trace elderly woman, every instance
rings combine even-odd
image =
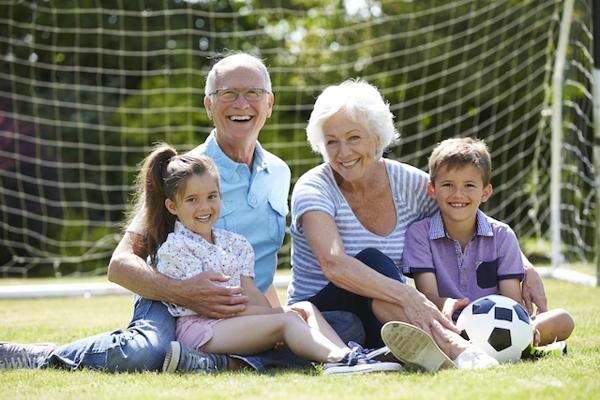
[[[389,321],[405,321],[386,325],[389,330],[384,338],[391,338],[393,343],[386,342],[395,354],[402,353],[401,360],[430,371],[446,367],[473,368],[489,366],[495,363],[456,334],[457,329],[425,296],[406,284],[400,266],[406,229],[411,223],[431,215],[436,209],[436,204],[427,194],[428,175],[419,169],[382,157],[384,149],[397,140],[398,135],[393,124],[393,115],[377,89],[364,81],[347,81],[339,85],[327,87],[317,99],[307,127],[307,136],[313,150],[321,154],[326,162],[304,174],[295,185],[292,197],[292,260],[293,274],[288,293],[290,304],[307,299],[323,311],[344,310],[354,312],[363,323],[367,336],[367,346],[378,347],[382,344],[380,333],[382,325]],[[536,288],[543,299],[537,303],[544,307],[543,288]]]

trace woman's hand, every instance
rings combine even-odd
[[[292,312],[297,314],[300,318],[306,322],[308,321],[309,315],[306,310],[303,309],[303,308],[291,306],[284,306],[283,308],[284,312]]]
[[[443,327],[459,334],[460,332],[452,322],[430,301],[421,293],[415,289],[411,288],[413,292],[408,296],[406,301],[402,307],[408,323],[409,323],[420,328],[430,335],[432,335],[432,331],[435,320]]]
[[[444,303],[442,310],[443,315],[451,321],[454,313],[454,312],[458,311],[462,309],[467,306],[469,302],[468,298],[457,299],[451,298],[447,298]]]

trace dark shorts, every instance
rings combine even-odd
[[[381,339],[380,331],[383,324],[375,317],[372,308],[372,299],[360,296],[338,287],[332,283],[330,283],[314,296],[308,300],[316,306],[320,311],[339,311],[337,310],[349,311],[355,314],[361,321],[365,330],[366,338],[365,346],[371,348],[378,348],[384,345]],[[374,270],[385,276],[399,281],[404,282],[403,276],[398,268],[390,258],[377,249],[371,248],[366,248],[354,257],[359,260]]]

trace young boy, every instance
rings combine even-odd
[[[407,231],[403,259],[404,273],[414,277],[417,289],[423,293],[449,318],[455,321],[462,308],[477,298],[492,294],[499,294],[509,297],[522,304],[521,285],[524,273],[521,251],[515,234],[509,226],[491,218],[479,210],[479,206],[490,198],[493,190],[490,182],[491,168],[490,154],[484,142],[470,138],[456,138],[443,141],[434,150],[429,160],[430,181],[427,189],[439,206],[439,211],[429,218],[414,223]],[[544,345],[567,339],[575,326],[573,320],[568,311],[556,309],[538,314],[532,322],[536,331],[534,345]],[[561,342],[560,350],[566,354],[566,346]],[[543,354],[532,349],[533,354]]]

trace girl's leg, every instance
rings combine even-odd
[[[574,321],[570,314],[565,309],[554,309],[543,313],[538,314],[533,322],[533,327],[540,332],[540,341],[539,345],[544,345],[559,341],[566,340],[572,332],[574,328]]]
[[[284,341],[291,351],[301,357],[320,362],[335,362],[341,360],[350,350],[345,346],[340,346],[333,343],[319,331],[310,327],[298,316],[293,313],[284,313],[282,314],[256,315],[236,317],[225,319],[213,326],[214,333],[212,339],[202,346],[199,350],[209,353],[218,353],[248,355],[258,353],[273,348],[277,342]]]

